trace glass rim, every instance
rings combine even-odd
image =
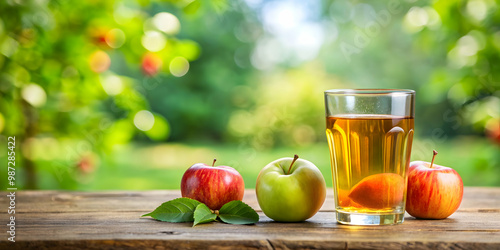
[[[409,89],[328,89],[330,90],[325,90],[324,94],[341,95],[414,95],[416,91]]]

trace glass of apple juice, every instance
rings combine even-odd
[[[415,91],[411,90],[387,89],[334,89],[325,91],[326,123],[326,131],[330,152],[336,215],[336,219],[340,224],[361,225],[382,225],[401,224],[404,219],[407,181],[407,174],[409,165],[414,129],[414,105]]]

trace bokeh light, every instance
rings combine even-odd
[[[264,5],[263,10],[263,20],[266,25],[265,28],[274,33],[286,33],[293,30],[294,28],[306,19],[306,11],[299,5],[293,2],[287,1],[270,1]]]
[[[161,50],[165,47],[167,40],[160,32],[154,31],[147,31],[142,37],[141,42],[144,48],[152,52],[156,52]]]
[[[123,90],[124,89],[124,85],[122,80],[119,76],[109,73],[111,74],[107,74],[100,76],[100,82],[104,90],[108,95],[113,96],[120,94]]]
[[[405,17],[404,21],[404,25],[407,30],[411,32],[417,32],[423,29],[423,28],[429,21],[429,16],[425,9],[418,7],[412,7],[408,12]]]
[[[97,73],[100,73],[106,71],[109,67],[111,63],[111,60],[107,53],[101,50],[97,50],[99,51],[96,51],[90,55],[89,62],[91,70]]]
[[[185,75],[188,71],[190,66],[188,61],[183,57],[176,57],[170,62],[169,67],[169,69],[171,74],[177,77],[181,77]]]
[[[300,61],[307,61],[312,60],[316,58],[322,45],[323,45],[325,35],[323,29],[319,24],[310,23],[300,25],[297,29],[297,35],[296,37],[301,39],[296,39],[291,41],[292,51],[296,51],[296,58]]]
[[[137,112],[134,117],[134,125],[139,129],[143,131],[147,131],[154,127],[155,121],[154,115],[149,111],[145,110],[140,110],[142,111]]]
[[[455,46],[448,54],[448,61],[451,66],[455,68],[460,68],[466,66],[471,66],[477,63],[477,51],[484,49],[486,42],[484,36],[481,32],[473,30],[466,35],[460,38],[457,42]]]
[[[16,52],[19,45],[19,43],[14,39],[8,36],[6,36],[3,41],[3,43],[0,43],[0,53],[7,57],[10,57]]]
[[[486,16],[487,15],[488,7],[485,1],[481,0],[471,0],[467,2],[466,9],[468,15],[469,15],[478,21],[482,21]]]
[[[479,49],[479,45],[475,38],[469,35],[468,35],[461,37],[458,41],[457,45],[458,53],[464,56],[472,56],[476,54]]]
[[[486,110],[488,115],[494,118],[500,118],[500,97],[493,96],[488,98],[488,101],[485,106],[486,106]]]
[[[124,44],[126,39],[125,34],[121,29],[112,29],[106,33],[105,40],[109,47],[110,46],[111,48],[115,48],[115,49],[120,47]]]
[[[164,140],[167,138],[170,133],[170,126],[167,120],[162,116],[158,114],[153,114],[154,118],[154,123],[152,127],[148,130],[144,132],[150,139],[158,141]]]
[[[21,94],[24,100],[32,105],[32,106],[36,107],[40,107],[44,105],[46,101],[47,96],[43,88],[38,85],[39,84],[32,83],[27,85],[22,88]]]
[[[116,4],[113,12],[113,16],[116,23],[124,25],[137,16],[141,14],[142,13],[135,8],[132,8],[128,5],[133,5],[133,3],[131,2],[127,2],[127,4],[123,3],[124,2],[120,2]],[[133,6],[136,7],[138,6]]]
[[[441,25],[441,19],[438,13],[434,8],[430,7],[426,6],[428,7],[424,7],[424,10],[426,10],[428,17],[427,25],[426,26],[432,29],[436,29],[440,27]]]
[[[163,63],[162,59],[157,55],[153,53],[146,53],[143,58],[142,61],[142,70],[145,75],[150,76],[156,75],[158,72]]]
[[[441,23],[441,19],[439,15],[435,9],[426,5],[425,7],[412,7],[405,16],[403,22],[403,26],[405,30],[411,33],[420,32],[423,28],[427,27],[431,29],[436,29],[440,27]]]
[[[154,16],[152,21],[154,25],[157,29],[166,33],[167,34],[175,34],[179,32],[180,28],[180,22],[177,17],[170,13],[164,12],[160,12]]]
[[[278,64],[287,57],[287,53],[284,48],[277,39],[271,38],[265,39],[260,39],[257,43],[251,55],[251,63],[254,68],[261,70],[270,70],[274,68],[274,66]]]

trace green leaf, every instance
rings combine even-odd
[[[150,216],[157,220],[171,222],[190,222],[194,220],[194,216],[193,215],[196,208],[201,203],[195,200],[188,198],[179,198],[172,200],[168,201],[162,204],[153,211],[147,214],[142,215],[141,217]]]
[[[197,206],[194,212],[194,220],[193,227],[197,225],[197,224],[201,224],[211,222],[216,220],[217,216],[216,214],[212,213],[212,211],[204,204],[202,203],[198,205]]]
[[[229,202],[222,206],[222,207],[219,211],[219,217],[223,222],[231,224],[251,224],[255,223],[259,221],[259,215],[248,205],[243,202],[238,200],[233,201]]]

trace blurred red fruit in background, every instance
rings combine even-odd
[[[111,61],[111,60],[107,53],[101,50],[98,50],[91,54],[89,58],[89,62],[91,70],[97,73],[100,73],[105,71],[110,67]]]
[[[82,155],[76,165],[79,171],[80,171],[83,173],[88,174],[94,172],[96,168],[97,164],[97,156],[91,153],[87,154]]]
[[[499,145],[500,145],[500,119],[490,119],[486,124],[485,129],[486,135],[494,142]]]
[[[153,76],[157,74],[162,64],[162,59],[157,55],[153,53],[146,53],[143,58],[142,61],[142,65],[141,65],[143,73],[148,76]]]

